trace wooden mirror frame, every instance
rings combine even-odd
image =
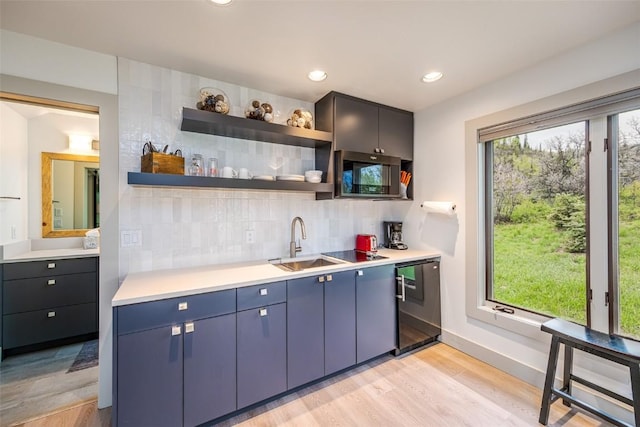
[[[42,152],[41,154],[42,164],[41,168],[42,174],[41,180],[42,186],[42,237],[54,238],[63,237],[83,237],[89,229],[76,229],[54,230],[52,224],[53,220],[52,207],[53,203],[52,196],[52,164],[53,160],[64,160],[88,162],[99,163],[99,157],[97,156]]]

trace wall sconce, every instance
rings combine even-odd
[[[69,150],[73,152],[90,152],[92,149],[92,142],[93,138],[89,135],[75,134],[69,134]]]

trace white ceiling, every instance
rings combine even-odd
[[[363,0],[358,1],[300,0],[277,1],[261,0],[235,0],[230,6],[217,6],[205,0],[79,1],[0,0],[0,25],[4,29],[232,83],[307,101],[314,102],[331,89],[396,107],[417,111],[500,78],[629,25],[640,20],[640,1],[595,0],[589,1],[477,1]],[[438,82],[427,85],[420,82],[421,75],[436,68],[446,75]],[[305,76],[314,67],[326,70],[329,76],[323,83],[312,83]]]

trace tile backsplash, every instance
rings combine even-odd
[[[142,231],[141,246],[120,248],[120,277],[134,272],[288,257],[291,221],[296,216],[302,217],[306,225],[307,239],[302,241],[303,255],[327,251],[353,248],[355,233],[374,233],[382,240],[382,222],[391,202],[336,200],[316,201],[314,193],[270,191],[131,187],[127,183],[127,171],[139,171],[143,144],[150,139],[157,146],[169,145],[169,150],[181,149],[186,158],[195,153],[219,159],[219,166],[246,167],[255,175],[301,174],[314,167],[314,149],[295,147],[180,131],[183,107],[195,108],[201,87],[214,87],[224,90],[232,103],[230,115],[243,116],[244,106],[252,99],[270,102],[276,112],[275,122],[284,124],[290,111],[296,108],[305,108],[313,112],[313,104],[129,60],[119,57],[118,69],[119,85],[119,125],[120,196],[119,211],[120,231]],[[254,230],[255,243],[246,243],[246,230]]]

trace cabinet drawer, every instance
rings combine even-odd
[[[27,262],[9,263],[4,265],[3,274],[5,280],[9,280],[31,278],[78,273],[91,272],[97,271],[97,257],[79,258],[74,259],[52,260]]]
[[[97,308],[95,303],[61,307],[49,310],[40,310],[3,316],[2,326],[3,330],[3,349],[13,348],[64,338],[97,332]]]
[[[236,289],[227,290],[183,297],[129,305],[117,307],[117,327],[118,335],[149,329],[162,326],[235,312],[236,306]]]
[[[236,289],[238,294],[237,309],[239,311],[260,307],[272,304],[280,303],[286,301],[286,281],[272,283],[241,288]]]
[[[5,281],[3,285],[3,314],[10,314],[70,305],[97,302],[97,273],[88,273],[54,276]]]

